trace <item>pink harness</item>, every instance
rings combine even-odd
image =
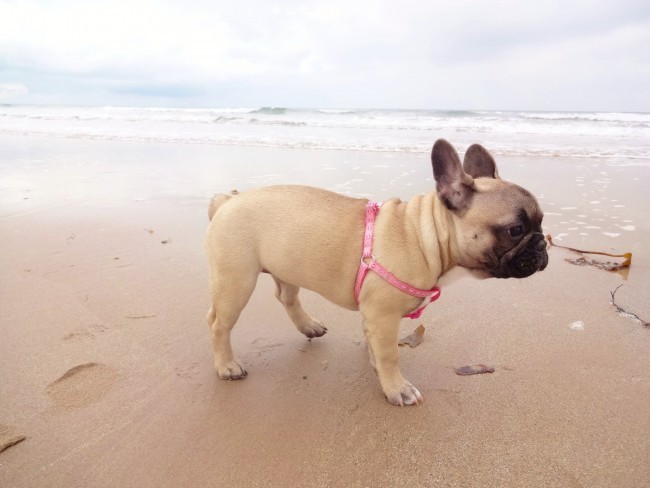
[[[414,287],[400,280],[378,263],[372,254],[374,231],[374,225],[376,217],[381,205],[376,202],[370,202],[366,205],[365,220],[365,228],[363,252],[357,276],[355,287],[355,299],[358,305],[360,291],[366,275],[369,270],[376,272],[379,276],[393,286],[410,295],[416,297],[423,299],[423,304],[414,311],[406,315],[405,318],[415,319],[420,317],[423,311],[428,304],[439,298],[440,294],[440,289],[434,286],[431,290],[425,290]]]

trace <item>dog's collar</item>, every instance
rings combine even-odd
[[[390,284],[403,292],[415,297],[422,298],[423,302],[417,309],[405,316],[405,318],[415,319],[420,317],[425,307],[430,303],[439,298],[441,292],[439,288],[435,286],[430,290],[419,289],[400,280],[377,262],[372,253],[374,233],[374,223],[382,203],[372,202],[368,202],[365,208],[365,223],[363,251],[354,289],[356,303],[359,304],[359,296],[362,285],[369,270],[373,271]]]

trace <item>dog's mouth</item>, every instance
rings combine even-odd
[[[546,242],[543,233],[532,233],[522,240],[515,248],[504,254],[496,265],[489,268],[489,272],[496,278],[525,278],[532,275],[536,272],[544,270],[548,264],[548,258]]]

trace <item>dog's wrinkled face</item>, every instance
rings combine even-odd
[[[461,264],[469,268],[482,270],[494,278],[524,278],[544,269],[548,262],[546,244],[541,226],[543,214],[536,200],[528,191],[514,184],[495,179],[477,178],[474,184],[473,204],[461,215],[457,215],[458,219],[456,227],[457,235],[465,263]]]
[[[546,244],[541,226],[543,214],[534,196],[524,189],[512,183],[500,180],[493,157],[481,146],[475,144],[467,150],[462,168],[456,152],[448,142],[440,139],[433,147],[432,160],[439,198],[452,213],[457,246],[456,260],[458,264],[473,271],[480,277],[515,278],[524,278],[544,269],[548,263]]]

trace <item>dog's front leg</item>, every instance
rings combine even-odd
[[[412,384],[403,377],[399,369],[399,363],[398,334],[401,317],[397,315],[386,314],[378,311],[366,310],[361,307],[364,320],[364,332],[367,339],[371,363],[377,372],[384,393],[389,403],[400,406],[416,404],[423,401],[422,395]]]

